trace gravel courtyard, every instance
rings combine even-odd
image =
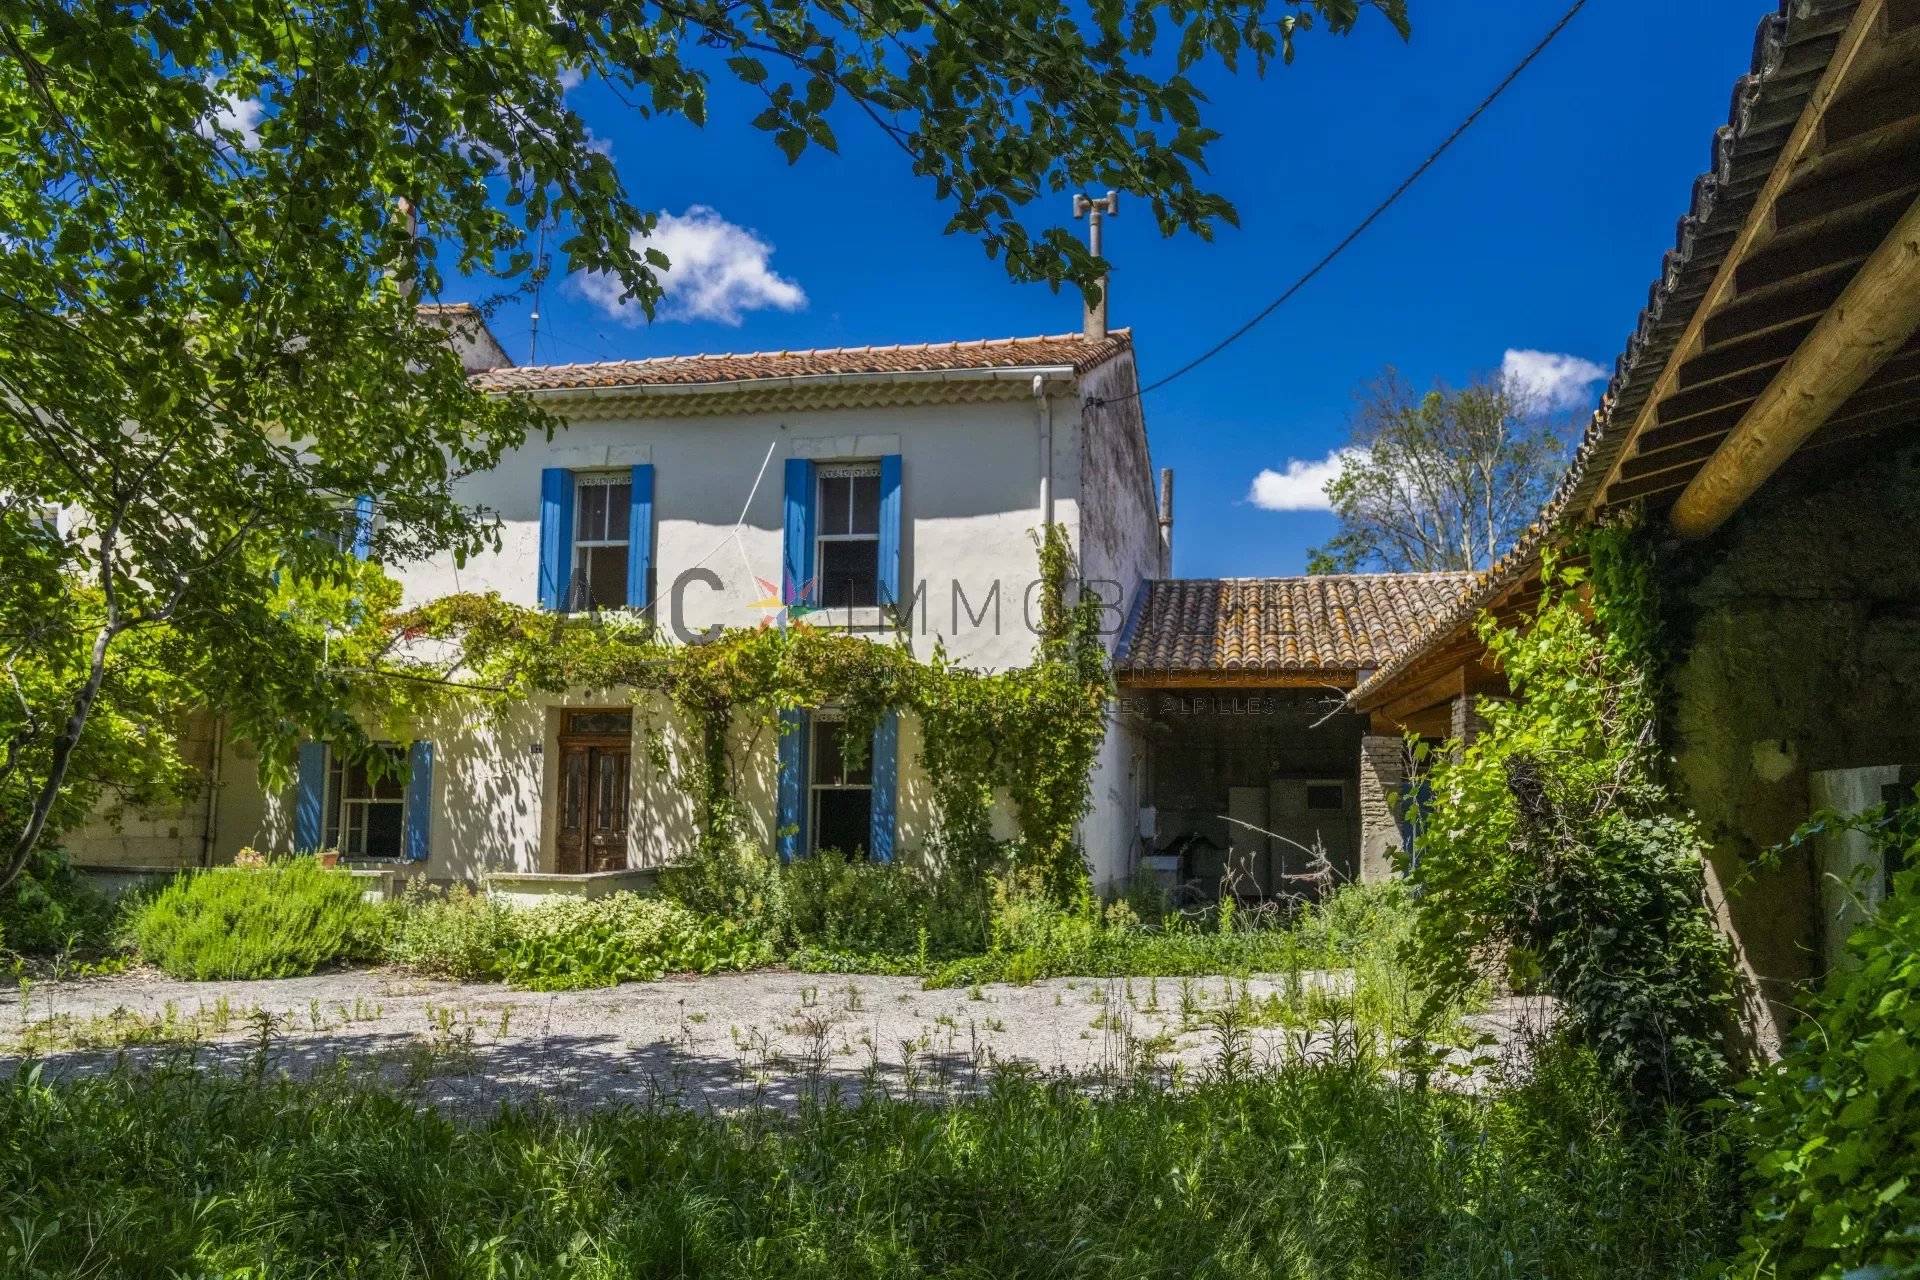
[[[144,1063],[186,1055],[215,1070],[261,1065],[299,1075],[334,1069],[374,1074],[433,1103],[463,1108],[537,1099],[564,1107],[665,1102],[696,1107],[794,1106],[802,1097],[837,1091],[850,1098],[875,1085],[904,1096],[971,1090],[997,1071],[1023,1071],[1095,1081],[1145,1073],[1168,1079],[1228,1060],[1253,1067],[1326,1050],[1339,1032],[1328,1026],[1308,1032],[1276,1025],[1269,997],[1288,998],[1287,982],[1261,979],[1076,979],[929,991],[916,978],[756,972],[554,993],[421,980],[392,971],[354,971],[275,981],[185,983],[148,973],[29,986],[11,993],[13,1008],[0,1011],[0,1071],[35,1058],[49,1075],[96,1069],[123,1053]],[[1503,1007],[1479,1021],[1504,1039],[1526,1010]],[[1338,989],[1347,975],[1309,973],[1292,990]]]

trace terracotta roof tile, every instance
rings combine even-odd
[[[1327,575],[1279,578],[1161,580],[1149,583],[1138,598],[1114,666],[1121,675],[1247,671],[1253,673],[1352,671],[1376,667],[1390,659],[1433,615],[1459,599],[1473,583],[1472,575],[1451,573]]]
[[[929,373],[1064,365],[1083,373],[1131,347],[1130,330],[1117,328],[1103,341],[1090,341],[1078,334],[957,342],[735,354],[678,356],[638,360],[498,369],[477,376],[474,382],[483,389],[506,392],[719,384],[778,378],[800,378],[852,374]]]

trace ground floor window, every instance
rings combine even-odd
[[[350,760],[330,751],[326,809],[327,825],[324,846],[349,857],[402,858],[406,827],[405,762],[399,747],[381,743],[366,759]]]
[[[872,784],[871,751],[861,752],[859,767],[849,764],[845,750],[847,722],[830,712],[815,712],[812,718],[810,801],[810,852],[833,850],[851,858],[866,859],[872,826]]]

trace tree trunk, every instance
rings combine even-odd
[[[28,820],[0,869],[0,891],[4,889],[17,878],[41,836],[64,783],[72,758],[104,681],[105,658],[115,630],[108,625],[99,628],[92,646],[88,677],[75,696],[72,709],[63,730],[53,743],[47,776],[35,798]]]

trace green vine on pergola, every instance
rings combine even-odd
[[[921,760],[937,809],[936,854],[952,870],[976,870],[1005,859],[1058,900],[1081,892],[1088,877],[1074,828],[1090,806],[1091,772],[1105,732],[1113,684],[1099,629],[1101,601],[1086,592],[1068,600],[1075,565],[1065,529],[1051,524],[1035,537],[1040,573],[1038,642],[1033,663],[997,673],[961,666],[937,643],[929,661],[916,660],[903,633],[890,642],[797,623],[784,628],[732,628],[698,644],[675,643],[644,618],[566,616],[511,604],[494,594],[460,593],[384,617],[380,655],[355,683],[367,709],[397,724],[454,701],[501,710],[534,696],[620,690],[661,693],[700,735],[701,752],[677,781],[699,800],[700,838],[723,839],[733,804],[728,736],[742,720],[779,727],[781,711],[833,706],[846,718],[848,749],[859,752],[888,712],[913,714],[921,726]],[[1021,835],[1005,847],[991,837],[991,814],[1000,791],[1013,801]],[[424,640],[437,652],[432,660],[415,656]]]

